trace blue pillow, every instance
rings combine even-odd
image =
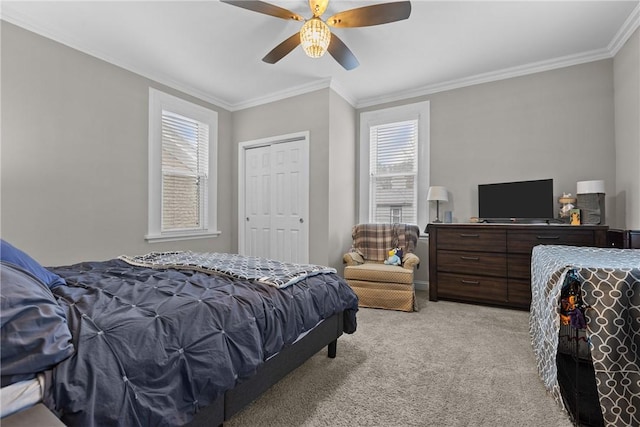
[[[65,280],[42,266],[38,262],[22,251],[16,248],[4,240],[0,238],[0,260],[19,266],[23,268],[35,276],[48,286],[51,289],[57,286],[66,284]]]
[[[0,291],[0,363],[2,367],[1,382],[2,386],[33,377],[38,373],[52,367],[73,354],[74,348],[64,309],[57,302],[50,289],[31,273],[20,267],[1,261],[0,266],[0,280],[2,284]]]

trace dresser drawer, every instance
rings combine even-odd
[[[593,232],[589,230],[534,230],[530,231],[507,231],[507,251],[510,253],[523,253],[530,254],[533,247],[540,244],[557,245],[586,246],[591,246],[595,245]]]
[[[523,279],[530,279],[531,275],[531,254],[511,254],[511,253],[507,255],[507,263],[508,277]]]
[[[474,230],[473,227],[461,228],[447,228],[449,227],[438,230],[438,249],[475,251],[490,252],[506,252],[506,232],[503,230],[492,230],[480,229]]]
[[[509,278],[508,283],[508,299],[509,303],[512,307],[517,308],[529,309],[531,302],[531,290],[530,281],[528,280],[513,279]]]
[[[437,267],[438,271],[479,275],[501,276],[505,276],[507,269],[506,254],[485,252],[487,253],[464,251],[459,251],[439,250],[437,253]]]
[[[443,298],[447,298],[474,301],[480,301],[503,304],[507,302],[507,279],[484,276],[467,275],[447,273],[440,273],[438,276],[438,295]]]

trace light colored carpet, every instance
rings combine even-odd
[[[226,427],[257,426],[541,426],[568,427],[572,425],[568,417],[546,392],[536,370],[528,332],[528,312],[440,301],[428,302],[426,292],[418,292],[420,311],[413,313],[361,308],[358,314],[358,330],[352,335],[344,335],[339,339],[337,357],[329,360],[324,349],[226,423]]]

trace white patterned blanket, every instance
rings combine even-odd
[[[123,255],[118,258],[132,265],[153,268],[163,268],[190,269],[204,272],[221,274],[236,278],[267,284],[279,288],[284,288],[313,275],[337,273],[335,269],[319,265],[286,263],[269,259],[224,253],[203,253],[187,251],[178,251],[176,252],[152,252],[145,255],[137,256]]]

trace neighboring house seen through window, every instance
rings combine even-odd
[[[388,222],[417,224],[417,199],[418,155],[418,120],[388,123],[370,127],[370,179],[369,184],[371,197],[369,211],[372,222],[381,223]]]
[[[429,102],[362,113],[360,120],[361,131],[360,152],[360,222],[426,224],[427,218],[426,194],[428,187],[428,142],[428,128]]]
[[[161,232],[207,229],[207,193],[209,166],[208,162],[209,128],[207,124],[164,110],[161,115],[162,119],[162,209]]]
[[[150,88],[149,129],[149,232],[146,238],[151,241],[160,241],[207,237],[218,234],[216,230],[216,190],[217,112]]]

